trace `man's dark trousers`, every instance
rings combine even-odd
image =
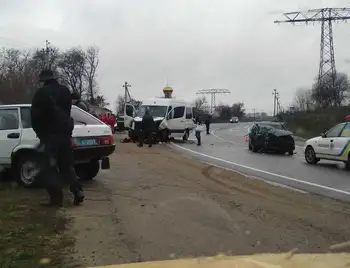
[[[62,202],[61,199],[63,198],[62,187],[63,182],[67,183],[70,187],[70,191],[75,195],[80,191],[82,191],[82,187],[75,173],[74,166],[74,162],[72,150],[71,139],[69,136],[52,136],[41,139],[41,143],[45,146],[44,147],[42,162],[42,170],[41,175],[44,186],[47,190],[51,198],[51,202]]]
[[[143,131],[141,134],[141,136],[139,146],[142,147],[144,143],[144,140],[147,139],[148,143],[148,147],[152,147],[153,140],[152,133],[151,131]]]
[[[210,134],[210,123],[206,122],[206,134]]]

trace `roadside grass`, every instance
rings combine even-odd
[[[32,189],[24,189],[20,188],[14,189],[5,185],[1,185],[0,194],[0,268],[11,268],[24,267],[28,268],[45,267],[67,267],[63,265],[63,257],[65,253],[74,243],[73,239],[67,236],[63,233],[68,223],[68,219],[61,215],[60,211],[48,208],[42,208],[39,204],[42,200],[43,193],[42,190]]]

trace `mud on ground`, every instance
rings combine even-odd
[[[211,255],[222,253],[233,255],[288,251],[293,250],[297,252],[327,252],[331,245],[350,240],[350,207],[345,204],[319,196],[294,192],[256,180],[248,179],[241,175],[204,164],[190,157],[176,153],[161,145],[139,148],[134,144],[118,144],[115,154],[111,158],[111,170],[102,172],[96,180],[86,185],[87,200],[83,206],[67,210],[75,219],[70,232],[76,237],[76,251],[73,259],[81,265],[90,266]]]

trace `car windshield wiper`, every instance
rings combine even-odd
[[[75,122],[80,123],[84,125],[87,125],[87,123],[83,121],[78,120],[74,120]]]

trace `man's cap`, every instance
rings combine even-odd
[[[54,71],[52,71],[48,69],[41,71],[39,75],[39,80],[40,82],[44,82],[49,80],[53,80],[57,78],[56,77],[53,72]]]

